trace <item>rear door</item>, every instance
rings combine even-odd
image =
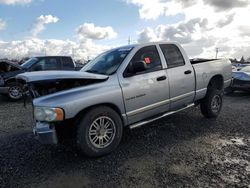
[[[180,49],[177,45],[173,44],[160,44],[160,47],[163,53],[168,67],[167,70],[169,83],[170,93],[171,110],[175,110],[180,108],[193,102],[195,94],[195,74],[192,65],[187,61],[185,61],[185,59]]]
[[[168,83],[166,70],[163,69],[162,63],[156,45],[151,45],[149,46],[143,47],[137,51],[130,61],[130,62],[139,61],[145,61],[147,65],[147,68],[145,72],[141,72],[129,77],[120,76],[120,80],[120,84],[122,89],[126,112],[127,117],[130,124],[155,115],[169,110],[169,87]],[[123,73],[129,73],[129,64]]]

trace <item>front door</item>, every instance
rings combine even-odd
[[[129,124],[134,123],[158,114],[165,112],[169,110],[169,88],[167,75],[167,71],[162,69],[162,63],[157,49],[155,45],[151,45],[142,48],[137,51],[133,57],[130,62],[140,61],[144,61],[146,64],[146,71],[138,73],[129,77],[124,77],[120,78],[120,82],[123,94],[126,112],[128,119]],[[125,71],[129,71],[129,64]]]

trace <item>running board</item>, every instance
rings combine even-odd
[[[155,118],[154,118],[144,121],[130,125],[129,128],[132,129],[137,128],[152,122],[160,119],[165,117],[176,113],[182,111],[191,107],[195,106],[194,102],[193,104],[188,105],[185,107],[181,109],[175,111],[171,111],[164,114]]]

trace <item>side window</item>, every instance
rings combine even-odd
[[[62,65],[62,69],[65,70],[69,70],[70,68],[70,70],[74,68],[74,65],[71,58],[67,57],[62,57],[64,58],[61,58]]]
[[[56,58],[45,58],[47,59],[42,59],[32,67],[31,71],[35,71],[48,70],[56,70],[60,69],[60,64],[58,64]]]
[[[59,69],[60,71],[61,67],[60,69],[60,65],[61,64],[57,63],[57,59],[55,58],[47,58],[45,62],[46,62],[44,68],[44,70],[58,70]]]
[[[177,46],[172,44],[161,44],[160,47],[163,53],[167,63],[168,67],[168,68],[172,68],[185,65],[185,62],[183,57],[182,54]]]
[[[160,70],[162,69],[162,65],[159,54],[155,45],[150,46],[144,47],[137,51],[137,52],[132,59],[131,62],[142,61],[146,62],[147,68],[146,72],[150,72]]]
[[[33,65],[30,70],[31,71],[39,71],[44,70],[45,63],[45,59],[43,59]]]

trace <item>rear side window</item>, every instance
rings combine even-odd
[[[61,58],[62,65],[62,69],[65,70],[73,69],[74,67],[74,65],[71,58],[69,57],[65,57]]]
[[[46,59],[42,59],[31,68],[30,71],[34,71],[49,70],[60,70],[60,64],[58,63],[56,58],[44,58]]]
[[[59,63],[58,63],[56,58],[49,58],[47,59],[46,60],[44,66],[44,70],[56,70],[60,69]]]
[[[172,44],[161,44],[160,47],[163,53],[167,63],[168,67],[168,68],[172,68],[185,65],[185,62],[183,57],[182,54],[177,46]]]
[[[148,72],[160,70],[162,69],[162,65],[159,54],[155,45],[150,46],[144,47],[137,51],[137,52],[132,59],[131,62],[139,61],[143,61],[147,64],[147,68],[146,72]]]

